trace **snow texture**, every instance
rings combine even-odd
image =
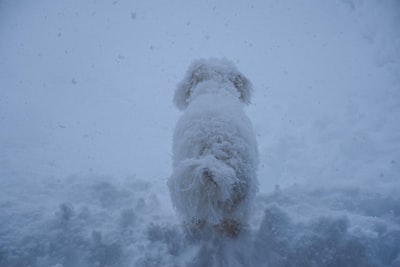
[[[60,181],[47,181],[40,185],[30,184],[25,190],[9,183],[7,187],[12,196],[7,197],[9,201],[2,201],[0,228],[0,266],[62,266],[66,267],[101,266],[351,266],[399,266],[400,244],[400,198],[363,191],[356,188],[346,188],[312,189],[296,186],[266,194],[259,194],[255,202],[257,210],[250,219],[251,227],[238,238],[216,237],[209,241],[196,241],[187,237],[172,211],[163,207],[158,185],[132,177],[117,180],[111,177],[81,176],[72,176]]]
[[[179,84],[175,94],[175,102],[178,107],[188,102],[188,106],[179,120],[176,127],[173,140],[173,172],[168,183],[173,204],[186,222],[202,222],[213,225],[219,224],[224,220],[232,220],[240,225],[246,225],[249,208],[257,189],[257,182],[256,173],[258,161],[257,145],[251,123],[243,111],[243,102],[248,102],[251,88],[250,81],[237,71],[232,63],[225,59],[212,59],[210,60],[199,60],[192,64],[188,71],[185,79]]]
[[[1,0],[0,8],[0,267],[112,267],[155,266],[184,267],[200,266],[291,267],[308,267],[400,267],[400,61],[400,4],[398,0],[299,0],[295,1],[261,0],[239,1],[169,1],[167,6],[162,1],[80,0],[39,1]],[[254,88],[249,106],[249,95],[230,90],[226,95],[242,97],[245,112],[251,119],[258,144],[259,162],[257,173],[259,190],[248,213],[248,224],[238,238],[215,236],[209,240],[188,236],[173,206],[167,184],[174,165],[171,144],[179,113],[170,100],[176,85],[189,88],[186,83],[179,83],[187,67],[195,58],[230,58],[237,68],[248,76]],[[182,94],[176,101],[184,113],[190,112],[191,106],[208,95],[191,92],[195,97],[183,102]],[[213,162],[212,168],[227,177],[234,171]],[[240,116],[231,108],[232,121]],[[221,80],[232,83],[233,75]],[[213,151],[225,153],[216,146]],[[185,166],[194,166],[191,160]]]

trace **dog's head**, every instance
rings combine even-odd
[[[178,84],[174,97],[174,102],[177,107],[182,110],[186,108],[189,104],[189,100],[198,84],[207,81],[214,81],[218,83],[228,83],[234,87],[237,90],[239,101],[249,105],[252,91],[252,86],[250,82],[243,74],[238,71],[232,62],[226,59],[210,59],[206,60],[202,59],[203,60],[198,60],[192,63],[189,68],[184,79]]]

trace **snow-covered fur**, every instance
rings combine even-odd
[[[251,122],[243,111],[244,104],[249,104],[251,95],[251,84],[247,78],[237,70],[231,62],[225,59],[196,60],[189,68],[183,81],[179,83],[174,98],[174,102],[178,108],[185,111],[177,124],[173,139],[173,173],[168,182],[172,200],[174,205],[186,224],[192,227],[203,228],[207,226],[232,236],[236,236],[247,222],[249,206],[257,190],[257,184],[256,172],[258,160],[257,146]]]

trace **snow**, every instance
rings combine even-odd
[[[0,266],[47,266],[51,267],[124,266],[400,266],[400,137],[400,63],[399,3],[395,0],[273,1],[169,1],[167,6],[159,1],[134,2],[130,1],[44,1],[2,0],[0,4],[0,214]],[[260,185],[251,214],[249,227],[239,239],[221,238],[198,241],[186,238],[169,196],[167,181],[172,172],[172,135],[180,113],[173,105],[173,94],[187,67],[195,58],[229,58],[250,79],[254,89],[251,103],[245,110],[254,127],[260,154],[258,176]]]

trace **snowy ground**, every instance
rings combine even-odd
[[[180,1],[130,1],[0,0],[0,266],[82,267],[93,266],[358,266],[400,267],[400,31],[400,4],[397,0],[272,1]],[[173,90],[191,61],[199,57],[224,57],[232,59],[254,84],[255,92],[252,105],[246,110],[255,127],[260,155],[259,177],[260,185],[249,228],[239,240],[217,238],[208,242],[186,240],[169,198],[165,180],[171,172],[171,136],[179,113],[172,103]]]

